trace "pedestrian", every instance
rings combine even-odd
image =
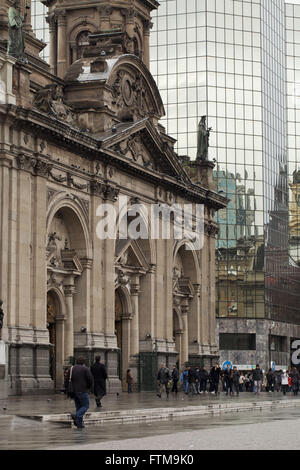
[[[244,391],[245,377],[244,373],[242,372],[240,376],[239,383],[239,391],[242,392]]]
[[[270,368],[266,376],[267,382],[267,391],[270,393],[274,392],[275,388],[275,375],[271,368]]]
[[[288,383],[288,379],[289,379],[286,369],[285,371],[284,369],[281,378],[281,388],[284,396],[285,394],[286,396],[286,392],[287,392],[289,387]]]
[[[126,378],[127,385],[128,391],[128,393],[132,393],[133,375],[132,377],[131,369],[127,369]]]
[[[189,386],[189,377],[188,368],[186,367],[182,373],[181,376],[181,381],[183,385],[183,389],[185,394],[188,394]]]
[[[196,393],[199,394],[200,394],[200,371],[199,367],[196,367],[194,371],[195,385]]]
[[[233,393],[236,392],[237,396],[239,395],[240,389],[240,378],[241,376],[236,366],[234,366],[232,376],[233,376],[232,380],[233,386]]]
[[[96,355],[95,359],[95,363],[92,365],[91,370],[94,380],[94,391],[95,399],[97,407],[102,407],[101,400],[106,394],[106,385],[107,373],[105,367],[103,363],[101,363],[101,357]]]
[[[253,370],[252,377],[254,385],[254,391],[256,395],[260,393],[261,391],[262,384],[263,378],[263,373],[261,369],[260,368],[259,364],[257,364],[255,369]]]
[[[217,363],[215,363],[210,372],[209,378],[210,384],[210,392],[213,394],[218,394],[219,381],[220,379],[221,370]]]
[[[230,392],[230,395],[233,395],[233,372],[230,365],[228,363],[226,370],[223,372],[224,388],[227,396]]]
[[[207,384],[209,377],[209,375],[205,367],[202,367],[201,371],[200,372],[200,394],[202,394],[207,392]]]
[[[191,369],[191,367],[188,367],[188,373],[189,389],[191,389],[193,395],[197,394],[196,390],[195,381],[195,375],[194,370]]]
[[[171,392],[174,392],[176,395],[178,392],[178,388],[179,372],[175,364],[173,367],[173,368],[171,376],[172,376],[172,387]]]
[[[300,375],[296,367],[294,367],[290,375],[292,387],[293,392],[294,396],[296,396],[298,395],[299,387]]]
[[[163,362],[160,369],[158,372],[157,379],[158,387],[157,396],[161,398],[163,390],[165,390],[168,399],[170,389],[169,384],[169,383],[171,379],[170,372],[169,370]]]
[[[72,399],[74,399],[76,411],[76,413],[71,415],[73,421],[75,426],[79,429],[84,428],[83,419],[84,415],[89,408],[89,396],[88,391],[92,389],[93,383],[93,377],[89,368],[85,364],[85,359],[82,357],[78,357],[76,361],[76,365],[71,367],[68,371],[66,375],[65,386],[65,390],[68,390],[70,384],[72,384]]]

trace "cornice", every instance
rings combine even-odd
[[[115,166],[131,175],[139,177],[157,186],[158,185],[170,189],[177,194],[195,203],[206,204],[217,210],[227,207],[228,199],[210,190],[187,181],[179,181],[177,177],[159,173],[144,167],[109,150],[99,148],[99,143],[96,139],[77,129],[73,128],[68,125],[49,116],[34,110],[30,110],[10,105],[0,105],[0,114],[9,114],[14,121],[16,126],[21,125],[23,129],[29,129],[42,134],[45,139],[49,138],[57,144],[60,143],[71,151],[87,159],[100,160]]]

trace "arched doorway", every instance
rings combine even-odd
[[[47,292],[47,328],[49,332],[49,342],[50,346],[49,351],[49,373],[51,378],[56,385],[56,337],[57,333],[56,328],[56,320],[58,312],[57,309],[58,308],[57,304],[57,300],[53,292]]]

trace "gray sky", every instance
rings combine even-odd
[[[286,3],[300,4],[300,0],[285,0]]]

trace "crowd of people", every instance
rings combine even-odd
[[[217,363],[208,371],[205,367],[193,367],[188,366],[180,373],[175,364],[171,371],[162,363],[157,375],[157,395],[161,398],[164,392],[168,398],[170,393],[176,394],[182,389],[185,394],[199,395],[209,393],[218,395],[222,390],[228,395],[238,395],[242,392],[253,392],[258,395],[261,391],[276,392],[282,391],[285,396],[290,390],[296,396],[300,388],[300,374],[296,368],[290,371],[283,370],[275,372],[270,369],[266,374],[257,364],[255,369],[245,373],[229,365],[223,371]],[[75,365],[65,370],[65,393],[74,400],[76,411],[71,416],[75,426],[80,429],[84,427],[83,418],[90,406],[89,391],[93,390],[97,407],[102,408],[101,400],[106,394],[106,384],[107,374],[106,369],[99,356],[97,356],[94,363],[90,368],[86,366],[85,359],[81,357],[77,358]],[[126,378],[129,395],[133,390],[134,377],[128,368]]]
[[[271,369],[265,373],[257,363],[255,370],[247,371],[239,371],[236,367],[232,367],[228,364],[225,370],[221,369],[217,363],[208,371],[206,367],[193,367],[187,366],[180,375],[176,364],[171,371],[167,368],[165,364],[162,364],[157,376],[157,396],[161,398],[163,391],[168,397],[170,392],[177,394],[180,389],[186,394],[198,395],[207,393],[218,394],[222,391],[227,395],[238,395],[242,392],[252,392],[259,395],[262,391],[269,392],[281,392],[285,395],[290,392],[297,396],[300,388],[300,375],[296,367],[289,371],[285,370],[275,371]]]

